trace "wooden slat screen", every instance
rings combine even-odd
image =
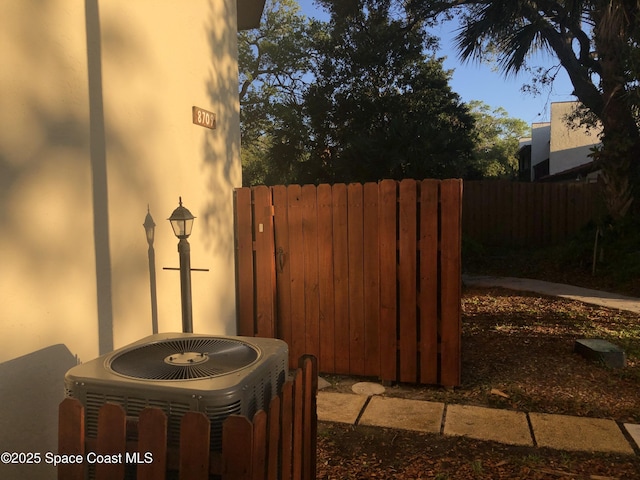
[[[376,183],[241,188],[236,190],[236,236],[238,315],[239,335],[263,335],[281,338],[289,344],[291,358],[310,353],[318,358],[320,371],[328,373],[376,376],[385,381],[456,385],[460,383],[460,273],[462,180],[419,180],[386,180]],[[268,302],[259,295],[260,291],[273,292],[273,302]],[[270,211],[274,219],[258,217],[258,212]],[[273,245],[269,251],[259,245]]]
[[[107,402],[99,410],[97,438],[85,438],[84,408],[78,399],[66,398],[59,406],[58,453],[62,455],[81,455],[85,462],[61,464],[58,468],[58,480],[82,480],[86,478],[88,453],[100,453],[119,457],[119,462],[95,464],[95,478],[108,478],[112,480],[125,480],[125,469],[134,469],[139,480],[175,478],[172,473],[178,471],[180,480],[207,480],[213,476],[227,480],[287,479],[314,480],[316,476],[316,446],[317,424],[316,402],[317,386],[317,361],[312,355],[299,358],[299,367],[295,372],[293,380],[286,382],[280,395],[273,398],[267,411],[258,411],[252,419],[232,414],[222,424],[222,452],[210,451],[210,425],[208,417],[204,413],[192,411],[185,413],[181,420],[179,447],[167,446],[167,417],[161,409],[149,407],[143,410],[137,419],[127,417],[121,405]],[[136,428],[138,441],[127,440],[128,428]],[[135,453],[140,455],[140,463],[136,463]]]

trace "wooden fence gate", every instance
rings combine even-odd
[[[378,377],[382,380],[454,386],[460,384],[461,209],[462,205],[462,180],[384,180],[380,183],[259,187],[235,189],[235,220],[237,279],[238,331],[239,335],[277,337],[288,343],[292,360],[305,353],[317,356],[320,372]]]

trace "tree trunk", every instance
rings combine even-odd
[[[608,212],[615,221],[627,215],[635,197],[638,180],[638,168],[640,145],[640,135],[626,87],[626,70],[629,53],[628,35],[624,33],[629,31],[629,17],[617,2],[601,2],[600,18],[596,28],[594,39],[601,68],[602,110],[599,115],[603,127],[602,148],[595,157],[602,170],[603,192]]]

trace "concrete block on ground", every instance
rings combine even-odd
[[[353,394],[328,392],[320,391],[317,395],[317,415],[319,421],[324,421],[340,423],[355,424],[356,421],[368,397]]]
[[[619,453],[626,454],[634,454],[633,450],[617,425],[613,420],[589,418],[539,413],[530,413],[529,416],[535,438],[539,447],[547,447],[560,450]]]
[[[640,448],[640,425],[636,424],[633,424],[625,423],[624,426],[629,435],[630,435],[635,443],[637,448]]]
[[[373,397],[367,406],[358,424],[416,431],[435,433],[440,433],[444,408],[444,403],[384,397]]]
[[[515,445],[534,446],[525,413],[521,412],[464,405],[447,405],[444,430],[444,435],[451,435],[466,436],[472,438]]]
[[[600,361],[610,368],[624,368],[626,365],[626,354],[621,348],[603,339],[580,339],[575,341],[574,350],[585,358],[595,361]]]

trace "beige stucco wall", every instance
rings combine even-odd
[[[590,131],[584,127],[578,126],[577,122],[569,122],[567,117],[575,112],[578,102],[553,102],[551,106],[551,130],[549,159],[550,165],[549,171],[551,175],[568,170],[592,161],[589,155],[593,146],[599,143],[598,132]]]
[[[152,333],[147,245],[142,225],[148,208],[157,225],[155,245],[159,331],[181,330],[179,274],[161,268],[178,266],[177,243],[167,220],[182,195],[185,206],[197,217],[191,239],[193,268],[210,268],[209,272],[193,272],[194,332],[228,334],[235,332],[232,188],[241,184],[236,53],[236,0],[191,0],[185,3],[168,0],[46,0],[8,0],[0,3],[0,92],[3,101],[0,116],[0,286],[1,315],[0,363],[60,343],[84,361]],[[191,108],[195,105],[217,113],[217,130],[210,130],[191,123]]]

